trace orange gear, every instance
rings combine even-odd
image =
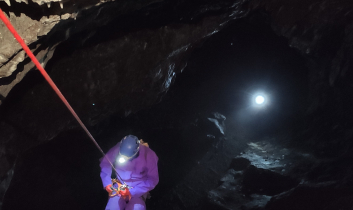
[[[126,187],[122,188],[119,186],[120,191],[119,192],[120,196],[126,201],[129,201],[131,198],[131,194],[128,188]]]
[[[118,186],[117,188],[112,187],[113,185],[111,184],[107,185],[106,188],[107,192],[108,192],[110,197],[118,196],[123,198],[125,201],[129,201],[131,198],[131,194],[128,188],[126,185],[122,185],[119,180],[115,179],[112,179],[112,183],[115,184],[119,185]]]
[[[113,184],[110,184],[106,186],[105,189],[110,195],[113,191],[112,186],[112,185]]]
[[[113,184],[110,184],[105,187],[107,188],[105,188],[108,193],[109,193],[109,197],[113,197],[117,195],[120,196],[120,189],[122,185],[121,184],[117,179],[112,179],[112,182]],[[116,183],[118,186],[118,188],[112,187],[114,186],[112,185]]]

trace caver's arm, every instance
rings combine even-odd
[[[143,180],[134,181],[130,183],[131,188],[130,191],[132,197],[139,197],[150,191],[155,188],[159,181],[158,168],[158,158],[155,153],[151,151],[147,158],[146,157],[147,161],[146,168],[147,172],[146,176],[141,179]]]
[[[118,154],[120,143],[120,141],[118,144],[113,147],[106,153],[106,157],[103,157],[100,164],[101,170],[101,172],[100,174],[102,181],[104,189],[107,185],[112,184],[111,180],[112,168],[112,167],[108,161],[107,158],[114,164],[116,158]]]

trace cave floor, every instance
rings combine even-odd
[[[314,190],[320,191],[330,189],[332,182],[323,182],[315,184],[307,178],[314,168],[328,160],[319,159],[310,154],[301,152],[293,148],[285,147],[283,136],[263,137],[245,141],[235,136],[219,135],[218,140],[209,133],[215,125],[205,123],[208,129],[200,129],[191,123],[185,129],[149,130],[154,139],[150,141],[150,147],[155,150],[159,157],[160,184],[151,192],[152,198],[146,201],[148,209],[265,209],[266,204],[274,197],[281,200],[281,196],[287,195],[289,199],[296,190],[304,189],[304,194]],[[4,209],[18,209],[22,208],[37,209],[104,209],[107,199],[106,193],[102,188],[99,176],[99,153],[81,131],[75,130],[61,135],[57,138],[28,152],[17,160],[15,175],[6,196]],[[191,148],[182,148],[185,143],[192,139],[195,143]],[[135,129],[129,126],[124,130],[119,132],[130,132]],[[349,193],[338,190],[337,194],[349,196]],[[169,150],[164,144],[158,143],[163,141],[169,145]],[[147,134],[145,139],[151,139]],[[308,205],[305,209],[313,208]],[[298,199],[295,195],[292,200]],[[20,197],[22,202],[17,202]],[[104,148],[111,145],[103,145]]]

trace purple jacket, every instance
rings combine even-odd
[[[120,164],[117,159],[119,152],[120,146],[120,142],[110,149],[106,155],[109,159],[114,165],[122,179],[125,181],[128,186],[133,187],[130,191],[132,197],[139,197],[150,191],[155,188],[159,181],[158,168],[157,164],[158,158],[155,153],[155,152],[146,146],[140,145],[139,156],[136,158],[123,164]],[[103,183],[103,188],[112,183],[111,182],[111,178],[112,168],[106,158],[103,158],[100,163],[101,171],[100,175]]]

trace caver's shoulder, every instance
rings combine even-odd
[[[145,157],[148,157],[148,159],[152,159],[150,158],[157,160],[158,160],[158,158],[155,152],[149,147],[142,145],[140,147],[140,152],[144,154]]]

